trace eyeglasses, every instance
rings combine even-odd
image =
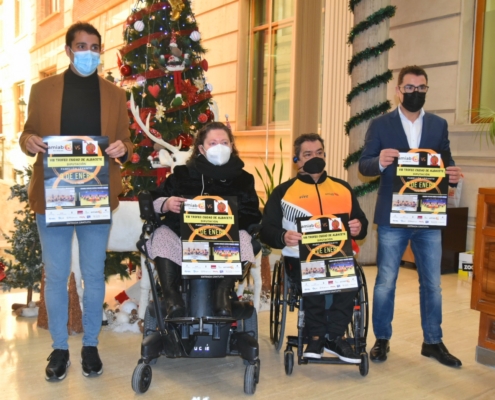
[[[428,91],[429,87],[430,86],[424,85],[415,86],[413,85],[405,85],[401,88],[403,88],[403,92],[401,93],[412,93],[415,91],[417,91],[421,93],[425,93]]]

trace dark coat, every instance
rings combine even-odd
[[[392,164],[381,173],[379,167],[379,158],[381,150],[391,148],[404,151],[410,150],[405,132],[402,125],[398,109],[375,119],[370,123],[366,134],[364,147],[359,162],[359,172],[365,176],[374,176],[381,175],[380,185],[378,191],[374,219],[374,224],[390,226],[390,214],[392,206],[393,182],[396,171],[396,166]],[[446,120],[431,113],[425,113],[423,119],[423,126],[419,148],[450,152],[450,145],[448,137],[448,128]],[[449,165],[456,165],[451,157]]]
[[[261,213],[259,210],[259,200],[254,185],[254,177],[243,169],[239,171],[239,175],[232,179],[223,181],[206,176],[196,169],[192,164],[174,167],[174,173],[169,176],[161,187],[155,192],[154,197],[167,197],[176,196],[190,198],[201,195],[233,196],[237,197],[238,205],[239,230],[246,230],[250,225],[259,223],[261,219]],[[170,212],[166,212],[163,223],[180,236],[180,214]]]

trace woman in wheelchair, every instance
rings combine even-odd
[[[230,128],[219,122],[212,122],[204,127],[197,135],[194,142],[192,154],[186,165],[176,166],[173,172],[153,195],[155,212],[165,215],[161,226],[157,229],[147,245],[150,258],[154,260],[164,299],[161,307],[169,318],[173,318],[185,316],[185,305],[179,290],[181,279],[181,266],[182,254],[180,238],[180,214],[182,205],[187,199],[202,195],[236,196],[238,203],[238,215],[241,258],[243,266],[249,262],[255,262],[250,235],[246,232],[250,225],[259,223],[261,216],[258,197],[254,187],[254,177],[243,169],[244,163],[239,157]],[[226,277],[218,280],[213,299],[215,316],[232,316],[230,297],[236,278]]]

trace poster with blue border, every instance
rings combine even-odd
[[[404,228],[445,228],[447,224],[448,178],[446,168],[450,162],[450,153],[427,149],[412,149],[408,151],[399,151],[399,157],[394,160],[396,167],[396,173],[393,184],[392,206],[390,216],[390,226]]]
[[[46,207],[46,226],[55,226],[111,223],[111,212],[109,198],[109,158],[105,152],[108,145],[108,137],[100,136],[49,136],[42,138],[48,147],[43,159],[44,167],[44,180]]]

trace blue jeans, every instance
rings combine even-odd
[[[420,290],[420,308],[422,329],[425,343],[432,344],[442,342],[442,304],[440,274],[441,260],[441,231],[436,229],[421,229],[391,228],[387,226],[378,226],[378,251],[377,258],[378,274],[375,282],[373,304],[373,327],[376,339],[390,339],[392,335],[392,325],[397,277],[402,256],[410,239],[419,278]]]
[[[104,267],[106,256],[106,251],[111,224],[75,225],[51,227],[46,226],[45,215],[36,214],[36,218],[42,250],[42,260],[44,264],[45,278],[45,286],[44,291],[50,332],[54,349],[68,349],[68,291],[67,284],[71,269],[71,252],[73,233],[76,232],[79,246],[79,259],[82,278],[84,282],[83,309],[83,314],[82,318],[84,333],[82,341],[83,346],[97,346],[102,322],[102,309],[105,293],[105,286]]]

